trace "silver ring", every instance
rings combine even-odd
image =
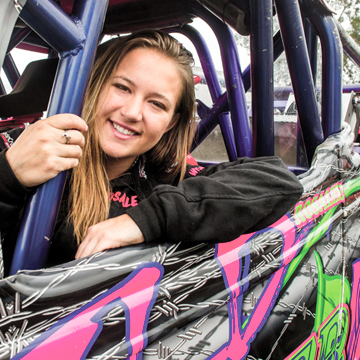
[[[62,136],[63,137],[67,138],[66,139],[66,144],[69,144],[70,142],[71,136],[69,136],[67,132],[69,130],[65,130]]]

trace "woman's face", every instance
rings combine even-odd
[[[97,118],[96,118],[101,147],[108,156],[107,163],[107,169],[110,179],[118,176],[129,168],[138,155],[143,154],[155,146],[162,136],[174,123],[172,121],[179,98],[182,84],[180,74],[174,62],[154,49],[134,49],[125,56],[116,70],[114,75],[103,89],[99,96]]]

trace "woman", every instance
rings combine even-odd
[[[186,165],[186,158],[193,138],[195,97],[191,67],[193,59],[190,53],[172,37],[162,32],[146,31],[107,42],[100,47],[86,96],[82,119],[72,114],[57,115],[30,125],[8,149],[1,142],[0,167],[5,170],[0,173],[0,204],[1,232],[5,239],[4,245],[15,242],[21,212],[27,195],[39,185],[55,176],[61,171],[72,169],[67,182],[52,240],[48,264],[52,265],[89,255],[107,249],[144,242],[159,241],[176,242],[180,241],[217,242],[229,241],[244,233],[258,230],[271,224],[289,210],[302,193],[302,186],[278,158],[244,159],[203,169]],[[17,130],[6,135],[7,139],[19,135]]]

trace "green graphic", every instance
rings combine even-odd
[[[345,345],[347,340],[349,328],[349,310],[348,306],[350,302],[351,288],[348,280],[340,275],[324,275],[322,262],[319,254],[314,252],[318,273],[318,288],[315,320],[314,325],[314,331],[308,339],[297,349],[289,356],[285,360],[345,360]]]
[[[327,275],[323,273],[323,269],[321,259],[318,253],[314,251],[318,272],[318,289],[314,329],[318,334],[318,344],[321,344],[320,351],[317,359],[342,359],[346,342],[348,336],[349,318],[349,311],[346,305],[350,305],[351,287],[347,279],[340,275]]]

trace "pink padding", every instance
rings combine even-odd
[[[187,157],[186,163],[189,165],[196,166],[198,165],[197,161],[193,158],[191,154],[188,154]]]

